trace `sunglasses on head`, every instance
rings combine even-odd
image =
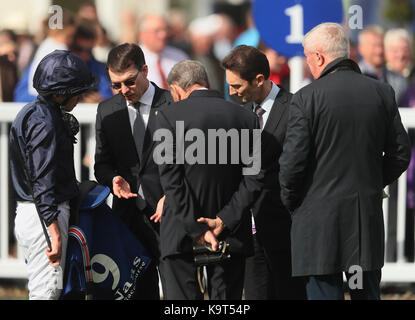
[[[111,84],[112,89],[116,90],[120,90],[123,84],[127,87],[131,87],[135,85],[136,83],[137,78],[140,73],[139,71],[137,74],[129,79],[126,80],[122,82],[115,82]]]

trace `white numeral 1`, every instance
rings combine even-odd
[[[304,37],[304,13],[303,6],[298,4],[285,10],[285,14],[290,17],[290,22],[291,34],[286,37],[286,42],[291,44],[300,43],[301,43]]]

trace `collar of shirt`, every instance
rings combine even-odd
[[[265,128],[266,122],[267,120],[272,108],[280,90],[280,88],[272,82],[272,88],[269,94],[261,104],[261,108],[265,110],[266,111],[263,116],[263,122]],[[254,112],[258,104],[254,103]]]
[[[145,93],[143,95],[139,100],[140,104],[141,102],[140,109],[140,113],[143,118],[146,128],[147,126],[150,112],[155,93],[155,88],[151,82],[149,82],[149,86]],[[128,109],[131,127],[133,130],[133,127],[137,114],[136,110],[133,104],[129,103],[128,105]]]

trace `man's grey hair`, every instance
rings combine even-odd
[[[195,85],[199,85],[204,87],[209,88],[209,83],[207,73],[205,68],[200,62],[191,60],[185,60],[175,65],[170,72],[167,79],[167,83],[169,87],[173,84],[177,85],[181,88],[186,91]]]
[[[401,40],[407,41],[411,50],[412,50],[412,38],[410,34],[406,29],[400,28],[394,28],[396,29],[391,29],[385,33],[384,42],[385,49],[389,49],[390,46],[397,42]]]
[[[372,25],[368,26],[361,31],[358,36],[358,43],[361,44],[365,42],[366,35],[370,34],[379,36],[384,37],[384,30],[381,26],[377,25]]]
[[[307,50],[311,52],[315,52],[319,50],[331,58],[336,59],[342,57],[350,57],[350,41],[343,27],[336,23],[323,23],[313,28],[313,29],[305,35],[303,42],[303,47]]]

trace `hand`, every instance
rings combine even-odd
[[[221,219],[222,218],[216,217],[216,219],[202,218],[200,218],[196,221],[200,223],[205,223],[213,233],[215,237],[218,237],[223,231],[226,227],[226,226]]]
[[[49,248],[46,250],[46,254],[49,260],[51,266],[55,267],[60,266],[60,263],[62,254],[62,250],[61,235],[58,223],[59,222],[55,221],[48,228],[48,229],[51,235],[52,241],[51,240],[52,250]]]
[[[131,193],[130,185],[128,183],[125,179],[120,176],[118,176],[113,179],[113,187],[114,195],[121,199],[121,198],[126,199],[134,198],[138,197],[138,194],[135,194]]]
[[[196,239],[196,243],[202,245],[206,243],[212,244],[211,245],[211,247],[213,251],[217,251],[218,249],[219,244],[215,236],[211,230],[207,230],[205,233]]]
[[[150,217],[150,220],[154,221],[154,223],[157,223],[161,221],[162,214],[163,210],[164,203],[166,196],[163,196],[159,201],[157,205],[156,211],[154,215]]]

